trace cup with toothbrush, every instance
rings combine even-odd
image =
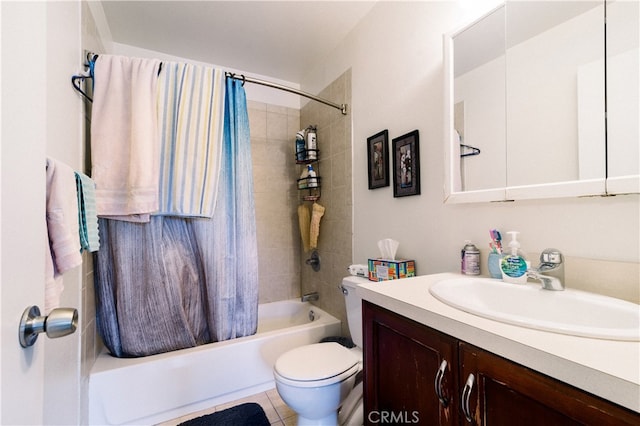
[[[500,232],[496,229],[490,229],[490,235],[491,239],[489,243],[490,251],[487,262],[488,270],[491,278],[501,279],[502,277],[500,266],[500,261],[503,256],[502,240]]]

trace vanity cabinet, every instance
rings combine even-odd
[[[438,425],[454,425],[458,423],[455,398],[458,379],[458,356],[456,342],[454,338],[421,325],[368,302],[363,302],[364,374],[364,407],[366,424],[385,423],[408,423]],[[436,375],[439,385],[436,392]]]
[[[364,373],[364,398],[365,424],[400,423],[439,425],[569,425],[576,424],[611,425],[640,425],[640,414],[624,408],[474,346],[368,302],[363,301]]]

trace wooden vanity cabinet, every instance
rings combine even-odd
[[[363,305],[364,373],[364,402],[365,424],[403,424],[452,425],[458,424],[455,398],[458,379],[458,356],[456,339],[365,301]],[[443,378],[439,382],[438,391],[444,402],[440,402],[435,386],[437,374]]]
[[[469,392],[469,402],[462,396],[460,404],[463,423],[470,424],[498,426],[505,425],[533,426],[546,425],[640,425],[640,415],[555,379],[464,342],[459,342],[460,389],[462,393],[470,375],[474,376],[474,383]],[[467,415],[472,418],[472,422],[468,422]]]
[[[363,301],[364,373],[364,402],[365,424],[388,424],[469,425],[508,426],[593,425],[640,425],[640,414],[634,412],[511,361],[459,340],[368,302]],[[442,360],[448,363],[442,371]],[[438,393],[445,400],[440,403]]]

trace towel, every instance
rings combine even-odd
[[[167,215],[191,217],[212,217],[217,191],[217,181],[219,176],[224,119],[224,75],[223,70],[189,64],[172,62],[164,64],[159,83],[158,110],[161,143],[160,154],[159,215]]]
[[[79,237],[81,250],[86,250],[94,252],[99,250],[98,220],[95,205],[95,183],[87,176],[79,172],[75,172],[78,206]]]
[[[310,249],[310,213],[309,209],[305,204],[301,204],[298,208],[299,227],[300,229],[303,246],[303,249],[306,254]]]
[[[96,211],[99,216],[109,216],[126,220],[149,220],[147,215],[158,210],[159,146],[156,105],[158,72],[161,61],[108,55],[103,54],[96,59],[94,71],[94,88],[91,125],[92,178],[96,186]]]
[[[318,241],[320,229],[320,221],[325,212],[325,208],[319,204],[314,202],[312,206],[311,220],[310,227],[310,248],[314,249],[318,247]]]
[[[69,270],[78,266],[83,262],[80,252],[77,197],[75,175],[73,170],[68,166],[55,160],[48,158],[46,162],[46,219],[48,235],[48,244],[45,265],[45,312],[50,312],[51,309],[58,307],[63,288],[62,274]]]

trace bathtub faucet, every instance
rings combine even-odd
[[[317,292],[311,292],[313,293],[309,293],[302,296],[301,299],[302,302],[313,301],[317,301],[319,298],[319,296]]]

